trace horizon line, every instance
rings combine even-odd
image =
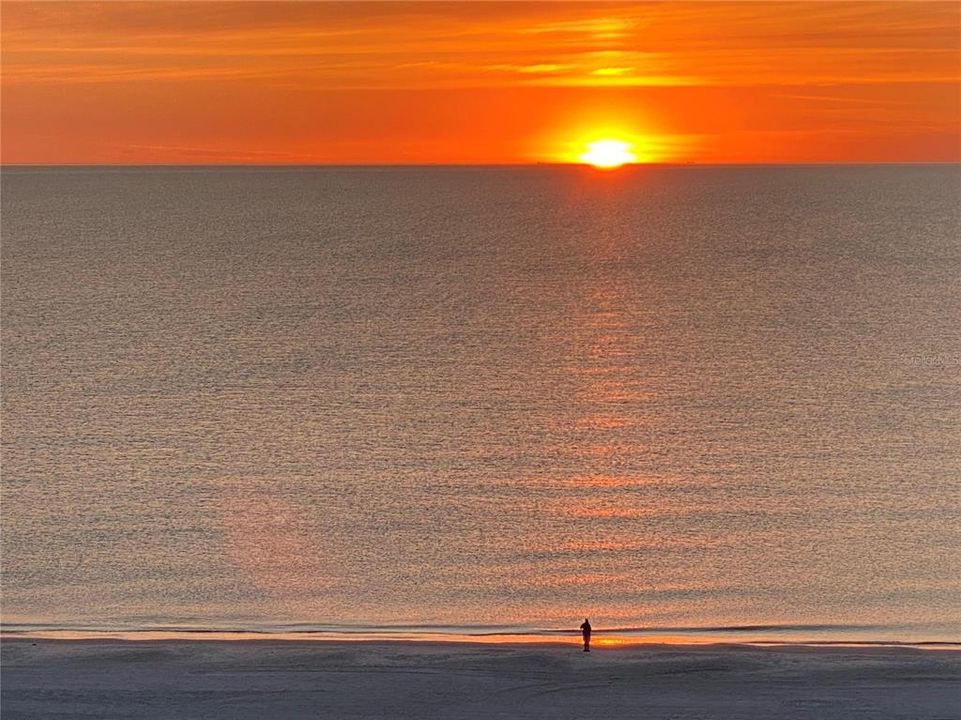
[[[410,162],[387,162],[383,163],[367,162],[326,163],[322,162],[239,162],[217,163],[186,162],[164,163],[156,162],[134,163],[92,163],[0,162],[0,170],[8,168],[236,168],[463,168],[531,168],[536,167],[583,168],[607,173],[619,170],[652,167],[690,168],[695,167],[780,167],[791,166],[806,167],[829,166],[894,166],[917,165],[961,165],[961,159],[955,160],[856,161],[823,161],[801,162],[779,161],[749,162],[660,162],[628,163],[612,168],[598,168],[587,163],[538,161],[528,162],[459,163],[450,162],[424,163]]]

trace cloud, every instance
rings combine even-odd
[[[939,82],[958,77],[960,8],[943,3],[686,3],[599,5],[593,3],[484,5],[484,12],[473,4],[359,3],[351,6],[305,3],[73,4],[24,2],[5,6],[3,33],[3,78],[9,82],[118,82],[134,75],[143,79],[274,78],[284,81],[299,75],[319,87],[412,87],[484,85],[500,72],[499,83],[529,85],[533,76],[544,76],[545,84],[602,85],[688,83],[693,79],[717,85],[872,82]],[[85,68],[83,80],[70,67]]]
[[[629,67],[603,67],[591,71],[592,75],[604,77],[612,77],[621,76],[633,72],[635,68]]]

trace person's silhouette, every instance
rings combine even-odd
[[[590,652],[590,642],[592,629],[588,618],[585,618],[585,620],[580,626],[582,633],[584,647],[583,648],[583,652]]]

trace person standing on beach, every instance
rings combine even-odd
[[[583,648],[583,652],[590,652],[590,641],[592,628],[587,617],[585,620],[580,626],[582,633],[584,647]]]

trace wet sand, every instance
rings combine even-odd
[[[597,648],[588,655],[571,643],[484,644],[427,642],[378,642],[32,640],[12,639],[2,644],[2,707],[4,720],[27,718],[218,718],[267,720],[273,718],[630,718],[688,720],[713,718],[804,719],[901,718],[915,720],[961,718],[961,651],[882,647],[834,647],[718,645],[639,645]]]

